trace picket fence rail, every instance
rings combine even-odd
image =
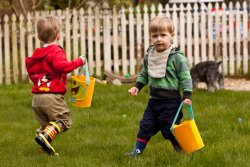
[[[87,55],[89,66],[90,74],[100,78],[105,71],[111,72],[122,75],[129,74],[133,75],[139,72],[144,54],[150,44],[150,35],[148,31],[148,26],[150,19],[157,15],[163,14],[172,18],[175,24],[176,30],[173,43],[183,51],[189,62],[191,67],[195,64],[208,60],[223,61],[222,68],[224,75],[235,76],[245,76],[249,74],[249,33],[250,25],[248,20],[249,16],[249,10],[247,1],[240,4],[238,1],[234,6],[232,2],[227,6],[225,3],[221,4],[217,3],[213,4],[188,4],[157,6],[130,7],[126,9],[123,7],[119,10],[115,7],[110,9],[108,5],[92,8],[76,10],[38,11],[33,14],[28,13],[26,20],[21,14],[18,18],[14,15],[10,17],[5,15],[3,19],[0,18],[0,84],[10,84],[29,81],[25,67],[25,58],[29,56],[33,53],[34,49],[42,45],[36,37],[36,21],[40,16],[52,15],[57,17],[62,21],[63,27],[59,43],[65,50],[68,60],[72,60],[82,54]],[[79,71],[75,70],[71,75]]]

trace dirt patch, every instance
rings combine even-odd
[[[250,80],[242,79],[225,78],[224,78],[224,86],[225,90],[229,90],[242,91],[250,91]],[[199,89],[205,89],[207,88],[205,83],[199,83],[198,86]]]

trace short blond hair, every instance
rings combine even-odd
[[[55,41],[61,29],[61,22],[53,16],[45,16],[47,17],[40,18],[38,19],[37,24],[37,28],[38,38],[44,43],[49,43]]]
[[[149,25],[149,31],[150,33],[154,33],[158,32],[167,31],[172,34],[173,34],[175,30],[174,25],[172,19],[169,18],[169,17],[161,15],[154,17],[151,21]]]

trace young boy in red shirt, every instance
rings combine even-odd
[[[66,131],[72,125],[72,121],[69,110],[64,99],[64,95],[66,92],[66,85],[67,73],[71,72],[75,69],[81,66],[85,63],[85,58],[82,56],[74,60],[70,61],[67,60],[66,55],[62,47],[57,44],[60,37],[61,22],[52,16],[46,16],[48,17],[40,18],[37,22],[37,26],[38,38],[44,45],[40,48],[35,49],[33,55],[27,58],[25,62],[27,71],[30,79],[33,83],[32,91],[33,95],[32,100],[32,107],[36,117],[41,126],[36,132],[35,140],[42,148],[48,155],[55,154],[55,150],[52,146],[51,143],[54,138],[58,133]]]

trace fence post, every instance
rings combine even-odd
[[[137,61],[137,72],[139,72],[140,68],[141,63],[142,65],[142,60],[141,62],[142,58],[142,18],[139,4],[136,8],[136,45]]]
[[[158,15],[162,15],[163,14],[162,10],[163,12],[163,8],[162,4],[159,4],[158,7]]]
[[[222,45],[223,67],[223,74],[226,75],[228,74],[228,57],[227,44],[228,40],[227,42],[227,37],[228,29],[227,31],[228,26],[227,23],[227,19],[226,8],[227,8],[225,3],[223,3],[222,6],[222,23],[223,27],[221,28],[223,28],[222,33]]]
[[[173,44],[176,46],[180,45],[179,44],[178,37],[179,33],[178,35],[179,31],[178,32],[179,28],[178,24],[179,24],[177,13],[177,7],[175,3],[172,7],[173,12],[172,13],[172,17],[175,29],[175,34],[173,38]]]
[[[73,25],[72,28],[73,38],[72,36],[73,40],[72,38],[73,42],[73,59],[77,59],[75,58],[79,57],[79,55],[78,48],[79,50],[78,43],[78,38],[79,40],[78,35],[78,14],[76,10],[77,9],[73,9],[72,24]],[[78,69],[75,69],[74,72],[74,74],[78,74],[79,70],[78,72]]]
[[[192,47],[193,43],[192,28],[193,21],[192,19],[192,15],[191,11],[192,9],[190,4],[188,4],[187,7],[187,11],[186,15],[187,19],[187,57],[189,61],[190,66],[192,67],[193,65],[193,53],[192,49],[193,51]],[[175,31],[177,31],[176,29]]]
[[[81,54],[87,55],[86,54],[86,37],[85,32],[86,34],[85,25],[85,20],[84,11],[82,7],[79,12],[80,26],[80,42]]]
[[[207,59],[206,44],[207,46],[206,33],[207,35],[206,28],[206,21],[207,23],[206,16],[206,8],[204,3],[202,3],[201,6],[201,21],[200,25],[202,26],[200,26],[201,34],[200,32],[201,38],[201,61],[206,61]]]
[[[119,52],[120,40],[118,38],[118,19],[117,10],[115,6],[113,8],[113,20],[112,18],[113,24],[113,41],[112,39],[113,43],[113,48],[114,64],[114,73],[119,74]]]
[[[220,4],[216,3],[215,8],[216,12],[215,10],[215,60],[218,61],[220,56],[220,47],[221,49],[220,44],[220,20],[219,9],[219,5]]]
[[[135,37],[134,30],[134,19],[133,10],[130,6],[129,11],[129,56],[130,62],[129,60],[130,64],[129,63],[130,67],[130,74],[133,75],[135,74],[135,57],[134,50],[135,52],[134,39],[134,35]]]
[[[156,9],[155,6],[156,5],[152,4],[150,10],[151,8],[150,20],[152,20],[156,15],[155,11],[156,13]]]
[[[240,74],[242,72],[241,65],[242,60],[241,53],[241,12],[237,12],[236,15],[236,28],[235,26],[236,30],[236,74]],[[235,9],[238,11],[240,11],[240,4],[237,0],[236,7]]]
[[[144,41],[144,52],[145,50],[145,53],[148,48],[150,44],[149,43],[149,28],[148,30],[149,23],[148,8],[146,4],[145,4],[143,9],[144,11],[143,18],[144,26],[143,24],[144,35],[143,33]]]
[[[127,33],[126,28],[126,19],[125,10],[124,6],[122,6],[121,11],[121,32],[122,36],[121,34],[122,38],[122,73],[125,75],[127,72],[128,71],[127,66],[127,44],[126,31]]]
[[[61,31],[60,34],[59,45],[64,48],[64,40],[65,36],[64,31]],[[63,19],[64,21],[62,14],[62,10],[58,10],[56,11],[58,19],[60,20],[63,25]]]
[[[94,67],[93,58],[93,31],[95,31],[95,28],[93,26],[93,14],[92,9],[90,6],[88,9],[88,29],[87,34],[88,32],[87,36],[88,42],[87,47],[88,45],[88,59],[89,67],[89,71],[91,75],[95,72],[94,71],[93,65]],[[110,41],[110,37],[109,40],[107,37],[107,41],[108,40]],[[108,29],[109,31],[111,30],[109,29]],[[104,28],[105,30],[105,27]]]
[[[33,28],[31,20],[31,15],[29,12],[27,15],[27,42],[28,52],[28,56],[31,56],[33,52],[33,35],[32,26]]]
[[[194,46],[194,64],[196,64],[200,62],[200,57],[199,48],[200,44],[199,33],[199,22],[200,24],[199,19],[198,7],[197,3],[195,3],[194,8],[194,14],[193,12],[194,18],[194,43],[195,41]]]
[[[2,51],[3,53],[2,47],[3,49],[2,40],[3,35],[2,32],[2,28],[1,17],[0,19],[0,84],[4,83],[3,82],[3,56]]]
[[[70,22],[71,18],[71,14],[69,13],[69,9],[67,8],[65,12],[65,32],[66,36],[65,34],[66,44],[66,52],[67,58],[68,60],[72,60],[71,57],[71,37],[70,33],[71,27],[70,29],[71,25]]]
[[[180,7],[179,20],[180,18],[179,27],[180,34],[179,36],[180,38],[179,43],[180,49],[184,54],[185,52],[185,42],[186,44],[185,39],[186,39],[185,36],[185,25],[184,10],[183,12],[184,8],[183,4],[181,4]]]
[[[213,45],[213,34],[214,36],[213,31],[213,17],[211,9],[212,11],[212,5],[210,2],[208,5],[208,51],[209,53],[208,60],[214,60]]]
[[[165,8],[166,12],[166,16],[170,18],[171,18],[170,11],[170,9],[169,4],[166,4]]]
[[[96,6],[94,10],[95,12],[95,53],[96,69],[96,74],[97,76],[101,76],[101,51],[100,53],[101,49],[100,42],[99,43],[100,39],[100,14],[99,10],[100,10],[98,6]]]
[[[103,39],[104,48],[104,70],[108,72],[111,72],[111,53],[110,36],[110,23],[109,10],[109,6],[107,2],[105,1],[103,5],[103,34],[104,40]]]
[[[5,82],[7,85],[11,84],[10,67],[10,42],[9,38],[10,36],[9,27],[10,29],[9,24],[9,18],[6,14],[4,17],[4,51],[5,65],[4,63],[5,67]]]
[[[26,44],[25,46],[25,35],[26,31],[23,24],[25,23],[23,23],[24,19],[24,16],[21,14],[19,18],[20,22],[19,24],[20,36],[20,53],[21,57],[20,55],[21,59],[21,77],[23,81],[26,79],[27,75],[25,64],[26,53],[25,48]]]
[[[40,15],[40,13],[41,12],[37,11],[35,13],[35,26],[34,24],[35,28],[35,48],[39,48],[41,44],[39,39],[37,37],[37,27],[36,22]]]
[[[248,59],[249,61],[248,54],[248,27],[249,29],[248,24],[249,26],[248,16],[247,5],[246,1],[244,1],[243,4],[243,10],[244,8],[243,15],[243,72],[245,75],[249,73],[248,70],[248,64],[249,66]]]
[[[14,14],[12,14],[12,54],[13,70],[13,79],[14,83],[18,83],[18,77],[19,73],[18,66],[18,58],[17,43],[17,30],[16,19],[16,15]]]
[[[234,75],[235,71],[234,70],[235,57],[234,52],[234,17],[233,8],[233,4],[234,3],[230,2],[229,7],[229,73],[230,75]]]

